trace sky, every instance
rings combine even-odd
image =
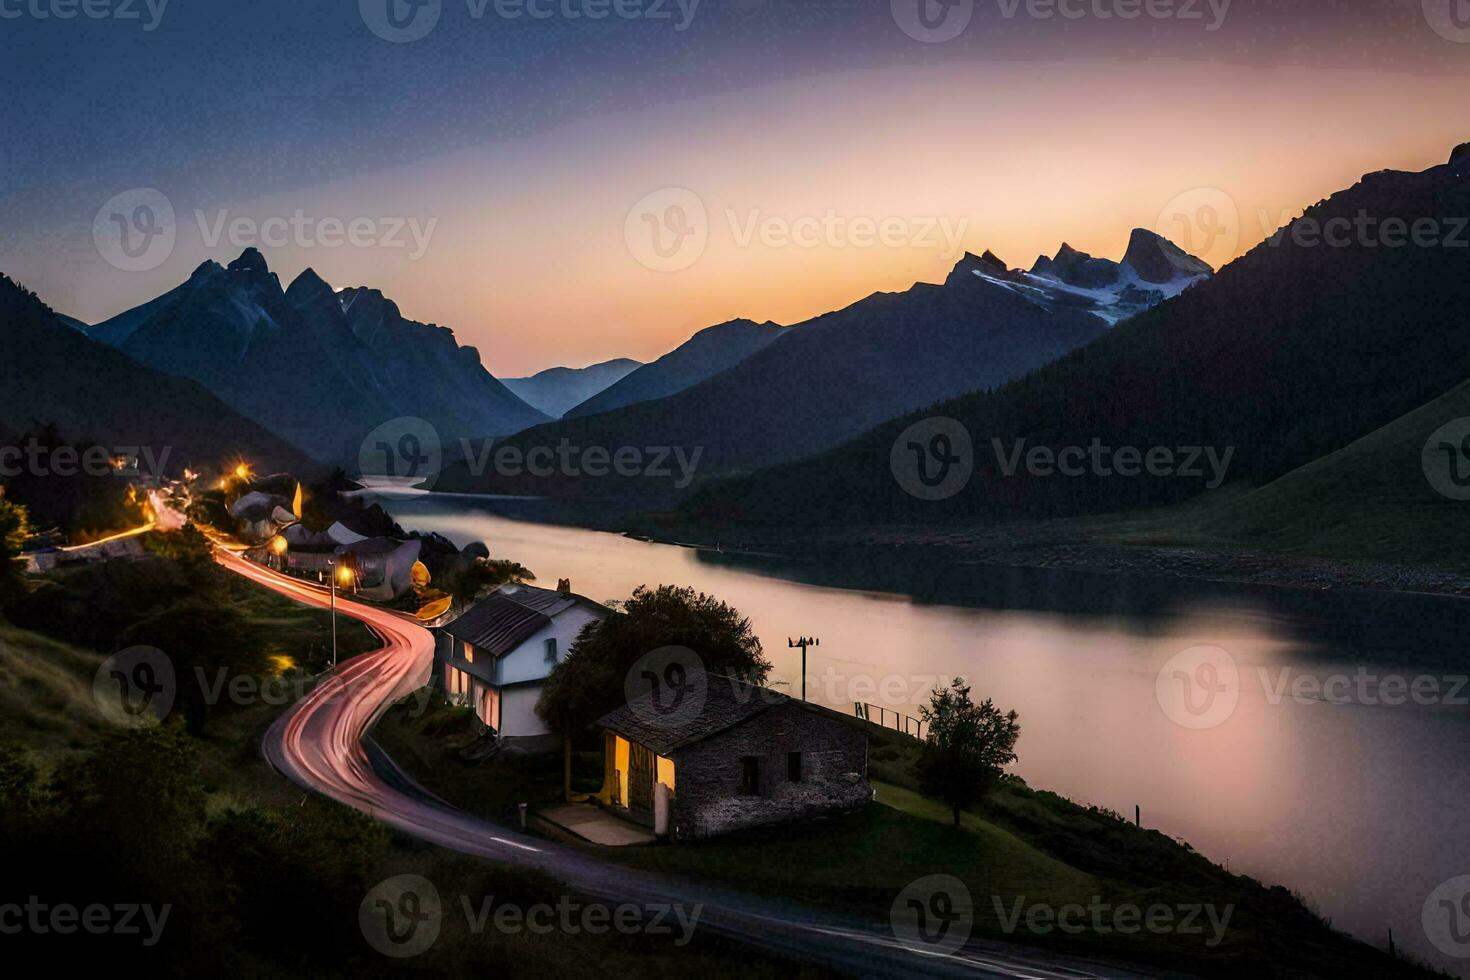
[[[60,311],[97,323],[177,286],[204,259],[227,262],[253,244],[287,283],[309,265],[335,286],[377,286],[413,318],[449,326],[502,378],[622,356],[651,360],[703,327],[736,317],[795,323],[878,292],[941,279],[965,251],[991,250],[1018,267],[1062,244],[1120,259],[1133,227],[1154,229],[1218,266],[1251,247],[1307,206],[1376,169],[1433,166],[1470,137],[1470,2],[1462,0],[652,0],[252,0],[0,0],[0,271],[27,284]]]

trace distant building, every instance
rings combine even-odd
[[[744,828],[808,819],[857,809],[871,798],[867,769],[867,736],[836,713],[723,675],[702,675],[703,699],[698,712],[687,717],[678,709],[660,708],[651,692],[605,715],[598,723],[604,734],[605,782],[597,801],[631,819],[683,840],[704,838]]]
[[[561,581],[562,589],[551,590],[524,585],[504,585],[437,632],[435,673],[449,699],[472,706],[479,718],[503,739],[522,740],[522,744],[555,746],[556,740],[534,710],[546,679],[585,625],[610,615],[608,608],[570,591],[570,582]]]

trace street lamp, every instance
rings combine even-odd
[[[345,588],[352,585],[355,577],[352,570],[344,560],[340,565],[335,558],[329,560],[328,565],[332,567],[331,582],[332,646],[332,657],[331,664],[334,669],[337,664],[337,625],[336,602],[337,588],[339,583]]]
[[[279,570],[284,572],[285,568],[285,556],[288,549],[288,542],[282,535],[276,535],[271,540],[269,544],[269,549],[275,556],[277,560]]]

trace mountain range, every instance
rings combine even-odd
[[[420,417],[433,424],[446,444],[463,437],[500,436],[546,420],[546,415],[529,406],[486,371],[475,348],[460,346],[450,329],[409,320],[378,290],[363,288],[334,289],[309,268],[284,289],[258,250],[250,248],[226,267],[210,260],[200,265],[185,283],[149,302],[89,328],[90,335],[154,369],[200,382],[240,412],[320,459],[337,463],[356,462],[363,437],[379,425],[399,417]]]
[[[583,447],[679,447],[700,453],[700,474],[748,470],[795,460],[832,447],[902,413],[968,392],[996,387],[1100,337],[1132,312],[1181,292],[1208,275],[1208,267],[1196,259],[1163,268],[1164,256],[1185,254],[1148,231],[1138,231],[1123,262],[1100,264],[1095,287],[1069,283],[1067,270],[1013,271],[991,253],[963,256],[942,284],[919,283],[901,293],[876,293],[843,309],[782,330],[744,360],[670,395],[590,415],[601,402],[660,363],[641,369],[556,423],[539,426],[509,438],[506,443],[522,450],[566,441]],[[620,481],[608,479],[534,480],[534,492],[578,494],[662,490],[657,480]],[[444,489],[532,491],[527,479],[474,478],[464,465],[447,471],[438,484]]]
[[[175,476],[187,465],[197,470],[242,458],[263,471],[284,470],[308,475],[316,468],[301,451],[256,423],[241,416],[199,383],[154,370],[93,339],[66,323],[29,291],[0,275],[0,336],[8,355],[0,359],[0,431],[12,436],[53,424],[66,439],[94,440],[109,450],[151,449],[153,460]]]
[[[502,379],[503,384],[529,405],[553,418],[560,418],[570,410],[602,392],[642,366],[641,362],[627,358],[618,358],[581,368],[553,367],[524,378]]]
[[[1470,152],[1457,151],[1449,163],[1419,173],[1379,171],[1323,201],[1213,277],[1120,325],[1083,347],[994,391],[977,391],[893,419],[826,453],[756,474],[712,483],[686,504],[685,517],[704,523],[833,524],[994,521],[1139,509],[1195,497],[1214,482],[1210,470],[1118,476],[1113,466],[1083,466],[1077,475],[1061,475],[1054,467],[1015,465],[1015,451],[1100,447],[1169,450],[1178,459],[1191,449],[1230,453],[1228,480],[1258,488],[1342,448],[1449,391],[1470,375],[1470,336],[1465,329],[1470,293],[1466,216],[1470,216]],[[911,426],[931,418],[951,418],[965,427],[973,444],[973,474],[963,491],[945,500],[918,500],[895,479],[895,454]],[[1408,241],[1407,229],[1423,229],[1434,245]]]

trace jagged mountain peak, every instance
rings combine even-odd
[[[1141,279],[1153,283],[1168,283],[1181,278],[1212,274],[1214,270],[1210,265],[1186,252],[1163,236],[1143,228],[1135,228],[1131,233],[1129,245],[1122,262],[1133,269]]]
[[[244,272],[263,275],[270,272],[268,264],[262,253],[256,247],[247,247],[238,257],[227,266],[227,272]]]

